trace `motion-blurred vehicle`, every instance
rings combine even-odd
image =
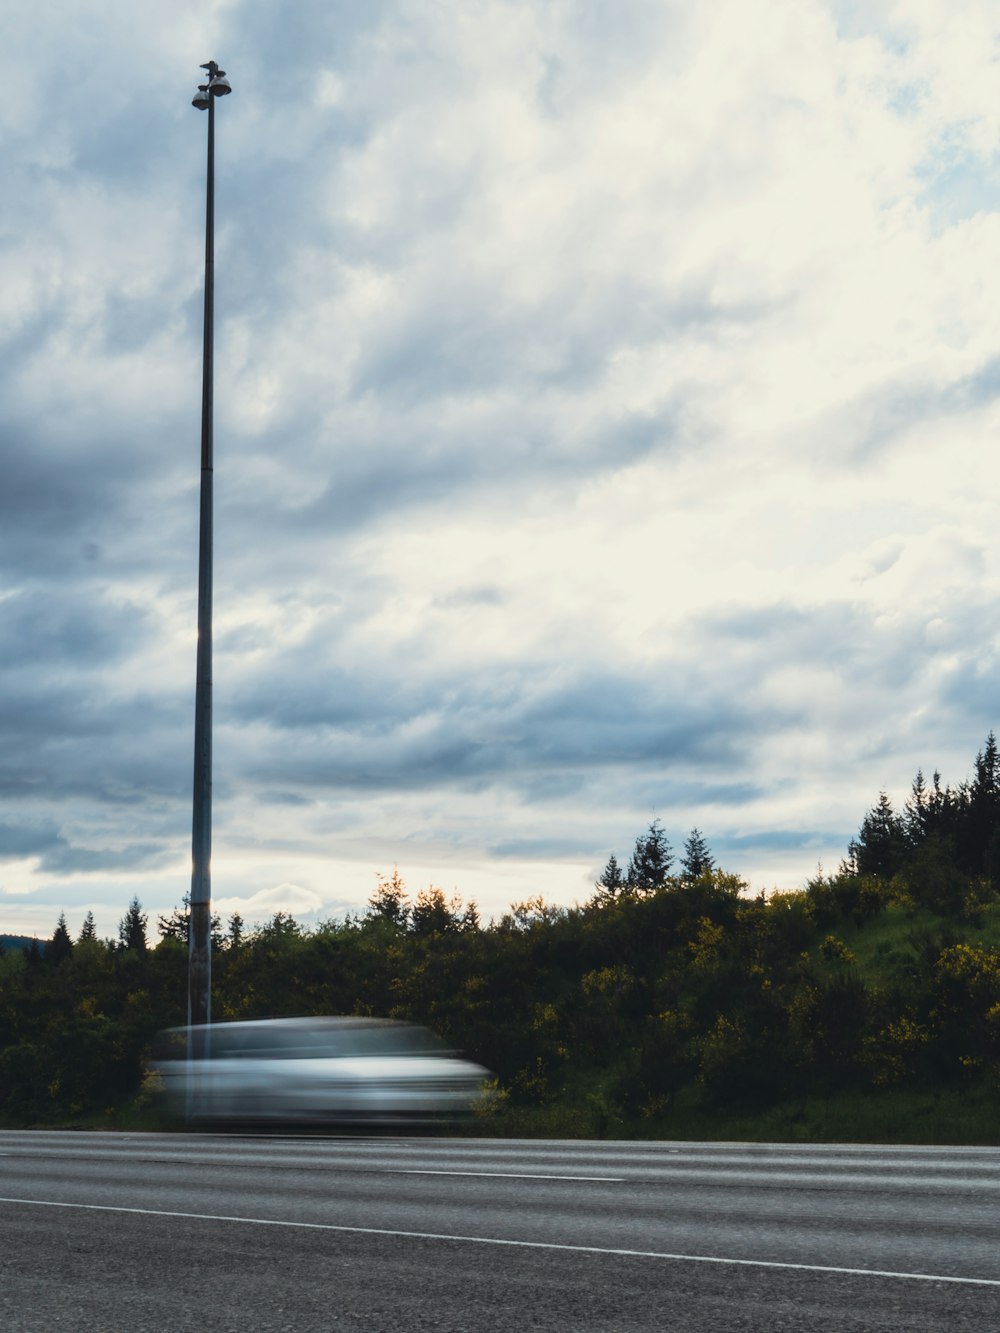
[[[465,1059],[421,1025],[385,1019],[357,1017],[312,1017],[229,1022],[171,1029],[159,1035],[151,1066],[159,1076],[166,1103],[173,1113],[197,1123],[417,1123],[457,1119],[469,1115],[490,1071]]]

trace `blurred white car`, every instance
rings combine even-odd
[[[490,1074],[484,1067],[461,1058],[425,1027],[386,1019],[355,1017],[309,1017],[217,1023],[198,1028],[175,1028],[161,1034],[153,1054],[153,1069],[159,1075],[166,1100],[173,1111],[197,1122],[273,1122],[382,1123],[445,1120],[467,1116]]]

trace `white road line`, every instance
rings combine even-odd
[[[622,1257],[827,1273],[854,1276],[926,1281],[1000,1288],[1000,1279],[993,1279],[887,1270],[875,1270],[814,1264],[636,1250],[571,1244],[411,1231],[405,1230],[197,1213],[7,1197],[0,1197],[0,1203],[106,1212],[121,1214],[315,1230],[320,1231],[487,1245]]]
[[[409,1174],[443,1176],[455,1176],[481,1178],[496,1178],[526,1180],[541,1180],[552,1181],[556,1180],[573,1181],[623,1183],[625,1178],[597,1176],[578,1176],[529,1173],[486,1172],[434,1169],[383,1168],[384,1173],[393,1174]]]

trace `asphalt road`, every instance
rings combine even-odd
[[[1000,1330],[1000,1150],[719,1144],[530,1142],[391,1138],[308,1138],[0,1132],[0,1328],[14,1331],[59,1328],[118,1330],[421,1330],[741,1331]]]

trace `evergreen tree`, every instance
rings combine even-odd
[[[684,847],[684,854],[681,861],[682,880],[690,882],[715,869],[715,863],[705,839],[696,826],[686,841]]]
[[[226,941],[226,947],[233,950],[239,949],[243,943],[244,933],[244,924],[243,919],[239,913],[233,913],[229,919]]]
[[[401,928],[405,928],[410,918],[410,908],[406,902],[408,892],[399,872],[398,867],[394,867],[392,875],[387,877],[377,872],[377,886],[368,901],[368,916],[385,920]]]
[[[888,880],[902,868],[906,850],[906,838],[903,820],[895,814],[889,796],[883,791],[876,806],[866,813],[857,839],[849,844],[850,862],[859,874]]]
[[[966,871],[975,876],[986,873],[993,880],[999,867],[994,864],[1000,826],[1000,759],[995,734],[990,731],[984,751],[976,755],[975,776],[967,791],[969,797],[962,850]]]
[[[32,937],[31,941],[24,953],[26,971],[30,974],[37,972],[43,964],[43,948],[36,937]]]
[[[905,835],[908,845],[912,848],[919,847],[930,831],[931,815],[931,807],[925,780],[922,770],[918,769],[911,786],[911,794],[906,803],[903,818]]]
[[[96,941],[96,929],[95,922],[92,910],[88,910],[83,923],[80,934],[78,938],[79,942],[91,942]]]
[[[990,730],[984,751],[976,756],[976,786],[993,799],[1000,797],[1000,754],[994,732]]]
[[[419,891],[410,913],[411,930],[418,935],[446,934],[458,930],[462,919],[462,904],[457,894],[453,894],[449,901],[441,889],[432,885]]]
[[[190,915],[190,895],[185,894],[182,901],[183,905],[181,909],[175,908],[169,915],[157,917],[157,931],[162,939],[174,939],[186,945],[189,941]],[[210,920],[211,942],[213,950],[221,949],[225,942],[221,932],[221,921],[217,913],[213,913]]]
[[[633,892],[651,893],[665,885],[673,859],[671,846],[658,820],[654,819],[646,833],[637,838],[626,876],[627,885]]]
[[[627,885],[626,879],[613,852],[602,874],[596,882],[595,887],[598,899],[611,899],[617,897]]]
[[[175,939],[185,944],[189,942],[190,906],[190,894],[184,894],[182,909],[175,908],[168,916],[160,915],[157,920],[157,933],[164,939]]]
[[[955,832],[958,804],[956,797],[949,786],[942,789],[940,774],[936,769],[932,776],[932,788],[927,798],[927,812],[925,820],[926,832],[936,834],[943,838],[951,837]]]
[[[51,940],[46,944],[45,953],[45,958],[48,963],[56,966],[67,958],[71,956],[73,947],[66,924],[65,913],[60,913],[57,926]]]
[[[479,911],[475,902],[471,900],[464,910],[460,919],[460,930],[472,933],[478,932],[481,928],[481,924]]]
[[[146,926],[148,918],[146,914],[142,912],[141,904],[137,896],[133,896],[126,914],[119,924],[119,945],[122,950],[134,950],[144,954],[147,950]]]

